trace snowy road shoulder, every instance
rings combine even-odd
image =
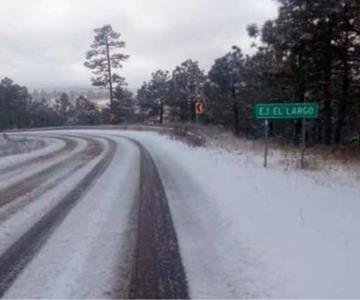
[[[31,159],[54,152],[60,149],[65,146],[65,142],[63,140],[45,137],[40,137],[37,139],[44,141],[44,147],[35,151],[32,151],[28,153],[24,152],[19,153],[15,151],[10,145],[9,148],[9,152],[7,156],[0,156],[0,169],[8,168],[16,164],[22,163]]]
[[[267,170],[249,163],[240,155],[200,148],[192,149],[185,145],[154,133],[125,132],[124,134],[138,139],[150,150],[159,168],[168,196],[180,244],[180,247],[192,297],[359,297],[360,289],[356,279],[360,276],[360,261],[357,256],[360,251],[360,242],[358,238],[360,225],[360,189],[339,183],[319,184],[312,176],[296,171]]]
[[[25,136],[15,134],[0,134],[0,157],[5,157],[10,155],[26,153],[36,151],[45,147],[48,145],[47,140],[42,138],[31,137],[27,135]]]

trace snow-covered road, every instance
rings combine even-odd
[[[174,298],[315,297],[360,297],[360,289],[356,279],[360,276],[360,242],[358,238],[360,225],[360,192],[357,185],[340,184],[303,172],[265,169],[250,163],[244,156],[203,148],[195,149],[156,133],[97,129],[18,132],[9,134],[10,137],[35,139],[45,145],[28,152],[0,157],[0,293],[7,298],[128,298]]]
[[[15,155],[0,159],[0,291],[6,298],[71,298],[188,297],[185,277],[164,189],[156,168],[150,156],[141,144],[109,131],[74,131],[25,132],[13,134],[13,138],[21,137],[43,139],[48,146],[36,152]],[[156,237],[159,232],[163,238]]]

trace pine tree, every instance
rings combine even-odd
[[[226,125],[228,119],[232,120],[232,126],[236,135],[239,135],[240,131],[239,125],[241,112],[239,106],[239,100],[241,96],[241,90],[245,87],[244,58],[241,49],[235,46],[233,46],[231,51],[224,56],[216,60],[210,71],[208,76],[210,81],[213,85],[214,89],[217,90],[222,102],[221,106],[215,109],[220,111]]]
[[[180,120],[185,121],[195,121],[195,113],[194,102],[197,97],[202,96],[204,89],[205,82],[206,78],[203,71],[199,67],[198,62],[189,59],[176,67],[172,74],[170,86],[171,90],[172,100],[170,104],[173,112],[175,112],[180,115]]]
[[[113,110],[114,91],[113,88],[116,85],[122,85],[125,79],[115,72],[116,69],[122,68],[122,62],[126,61],[129,56],[119,52],[119,50],[125,47],[125,42],[120,40],[120,33],[115,32],[109,24],[94,30],[95,34],[94,40],[90,47],[92,48],[87,52],[85,66],[91,70],[95,76],[92,79],[92,85],[100,87],[106,87],[109,89],[110,101],[110,109]]]
[[[55,99],[55,103],[54,108],[55,112],[58,114],[59,124],[62,125],[67,125],[71,123],[71,119],[74,108],[74,106],[70,101],[70,99],[67,93],[61,93],[60,98]]]
[[[113,114],[116,122],[119,123],[128,123],[132,122],[134,115],[134,101],[132,93],[130,91],[119,85],[116,89],[114,93],[114,103]]]

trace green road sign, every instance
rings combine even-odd
[[[272,103],[270,104],[257,104],[255,107],[255,115],[257,119],[311,119],[319,117],[319,103]]]

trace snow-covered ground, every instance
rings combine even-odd
[[[47,146],[48,146],[47,140],[37,138],[17,135],[16,137],[5,134],[0,134],[0,157],[3,156],[13,155],[15,154],[31,152]]]
[[[252,297],[289,297],[294,298],[317,297],[360,297],[360,286],[357,281],[360,276],[360,190],[358,178],[337,170],[331,172],[315,171],[285,170],[274,166],[267,169],[263,169],[261,154],[244,153],[240,155],[217,149],[191,148],[184,144],[154,133],[126,132],[121,134],[136,138],[150,150],[158,166],[167,191],[192,297],[198,298],[217,297],[221,298]]]
[[[56,230],[7,291],[4,298],[114,298],[120,295],[125,295],[131,266],[127,260],[129,256],[127,252],[132,245],[129,239],[129,218],[134,205],[134,194],[136,190],[139,178],[139,152],[136,146],[126,140],[118,138],[113,138],[117,145],[113,160],[107,169],[87,192]],[[71,190],[79,183],[104,155],[104,151],[101,155],[90,161],[87,165],[71,174],[67,180],[41,195],[37,201],[31,203],[1,224],[0,237],[0,252],[8,247],[8,244],[48,212]],[[74,152],[78,152],[84,147],[80,144]],[[81,135],[88,136],[83,131]],[[105,151],[109,147],[104,145]]]
[[[45,143],[44,147],[40,148],[35,151],[26,152],[26,151],[18,153],[8,142],[3,142],[4,149],[5,147],[9,155],[5,156],[0,156],[0,169],[8,168],[13,166],[30,160],[34,158],[54,152],[64,147],[65,143],[64,141],[58,139],[48,138],[45,139],[40,137],[40,138],[34,140],[41,140]],[[12,135],[11,138],[16,140],[17,135]]]
[[[102,158],[109,147],[104,138],[112,139],[117,145],[112,162],[87,191],[7,291],[5,297],[26,297],[67,298],[92,297],[106,298],[125,294],[130,270],[128,250],[132,247],[129,236],[134,197],[139,178],[139,152],[136,146],[120,136],[130,137],[139,141],[150,151],[159,170],[168,198],[179,242],[180,250],[192,298],[240,298],[248,297],[267,298],[341,298],[360,297],[360,260],[357,256],[360,252],[360,194],[358,169],[339,169],[297,170],[279,165],[282,157],[274,153],[268,170],[262,167],[262,152],[245,148],[236,153],[220,148],[192,148],[183,143],[153,132],[144,132],[113,130],[65,130],[38,133],[38,139],[46,139],[46,147],[36,152],[0,158],[0,168],[7,168],[41,155],[59,150],[65,143],[55,137],[70,135],[77,144],[75,149],[23,171],[9,171],[0,176],[0,187],[4,188],[71,156],[83,151],[88,143],[79,137],[91,137],[102,141],[103,151],[99,157],[93,158],[79,169],[68,174],[80,161],[55,170],[44,184],[50,185],[60,178],[67,177],[23,207],[16,204],[24,199],[19,198],[3,206],[0,210],[7,217],[0,220],[0,252],[2,252],[62,199]],[[6,214],[10,206],[17,206],[12,214]],[[41,183],[28,197],[42,189]]]

